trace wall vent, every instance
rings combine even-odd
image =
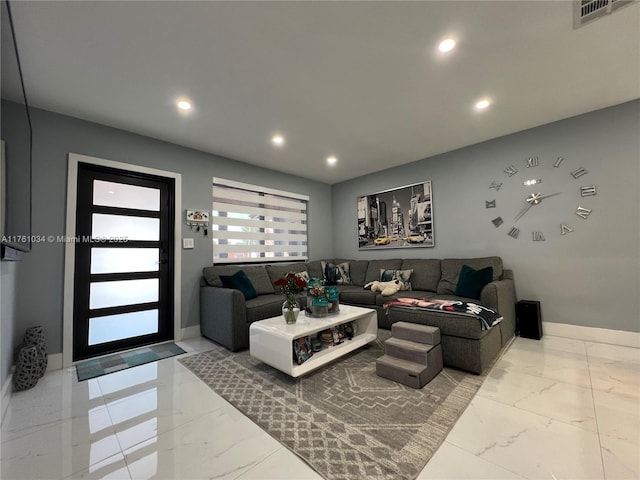
[[[574,29],[585,25],[588,23],[601,17],[612,13],[622,7],[639,2],[636,0],[574,0]]]

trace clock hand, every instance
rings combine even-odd
[[[548,194],[544,194],[540,196],[537,197],[538,201],[539,201],[542,199],[547,198],[561,194],[563,192],[554,192],[556,193]]]
[[[556,192],[551,194],[533,193],[526,199],[526,204],[523,208],[518,214],[513,221],[516,221],[523,217],[529,210],[532,206],[537,205],[541,202],[542,199],[551,197],[559,194],[563,192]]]
[[[514,219],[514,221],[517,221],[518,220],[527,213],[530,208],[535,204],[532,203],[527,203]]]

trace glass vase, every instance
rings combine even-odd
[[[290,308],[290,305],[288,301],[285,301],[282,306],[282,313],[285,320],[287,324],[295,324],[297,320],[298,316],[300,312],[300,308],[296,301],[296,303],[293,308]]]

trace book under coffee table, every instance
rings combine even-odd
[[[334,315],[318,318],[300,315],[295,324],[287,324],[281,315],[260,321],[253,322],[250,326],[249,333],[250,355],[293,377],[303,375],[317,368],[377,339],[377,311],[370,309],[346,305],[340,305],[340,312]],[[354,322],[356,329],[354,337],[339,344],[314,353],[310,358],[300,365],[293,361],[293,344],[294,340],[314,334],[348,322]]]

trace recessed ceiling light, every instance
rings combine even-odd
[[[337,163],[337,159],[335,156],[331,156],[327,158],[327,163],[329,166],[333,166]]]
[[[445,53],[450,51],[454,48],[456,44],[455,40],[451,38],[448,38],[442,41],[441,41],[438,47],[441,52]]]
[[[482,99],[478,101],[477,101],[475,105],[475,109],[478,110],[484,110],[490,106],[491,102],[489,99]]]
[[[278,146],[280,146],[284,144],[284,137],[281,135],[274,135],[272,138],[272,143]]]
[[[182,99],[184,100],[179,100],[176,104],[179,109],[183,111],[189,111],[193,108],[192,107],[191,103],[187,100]]]

